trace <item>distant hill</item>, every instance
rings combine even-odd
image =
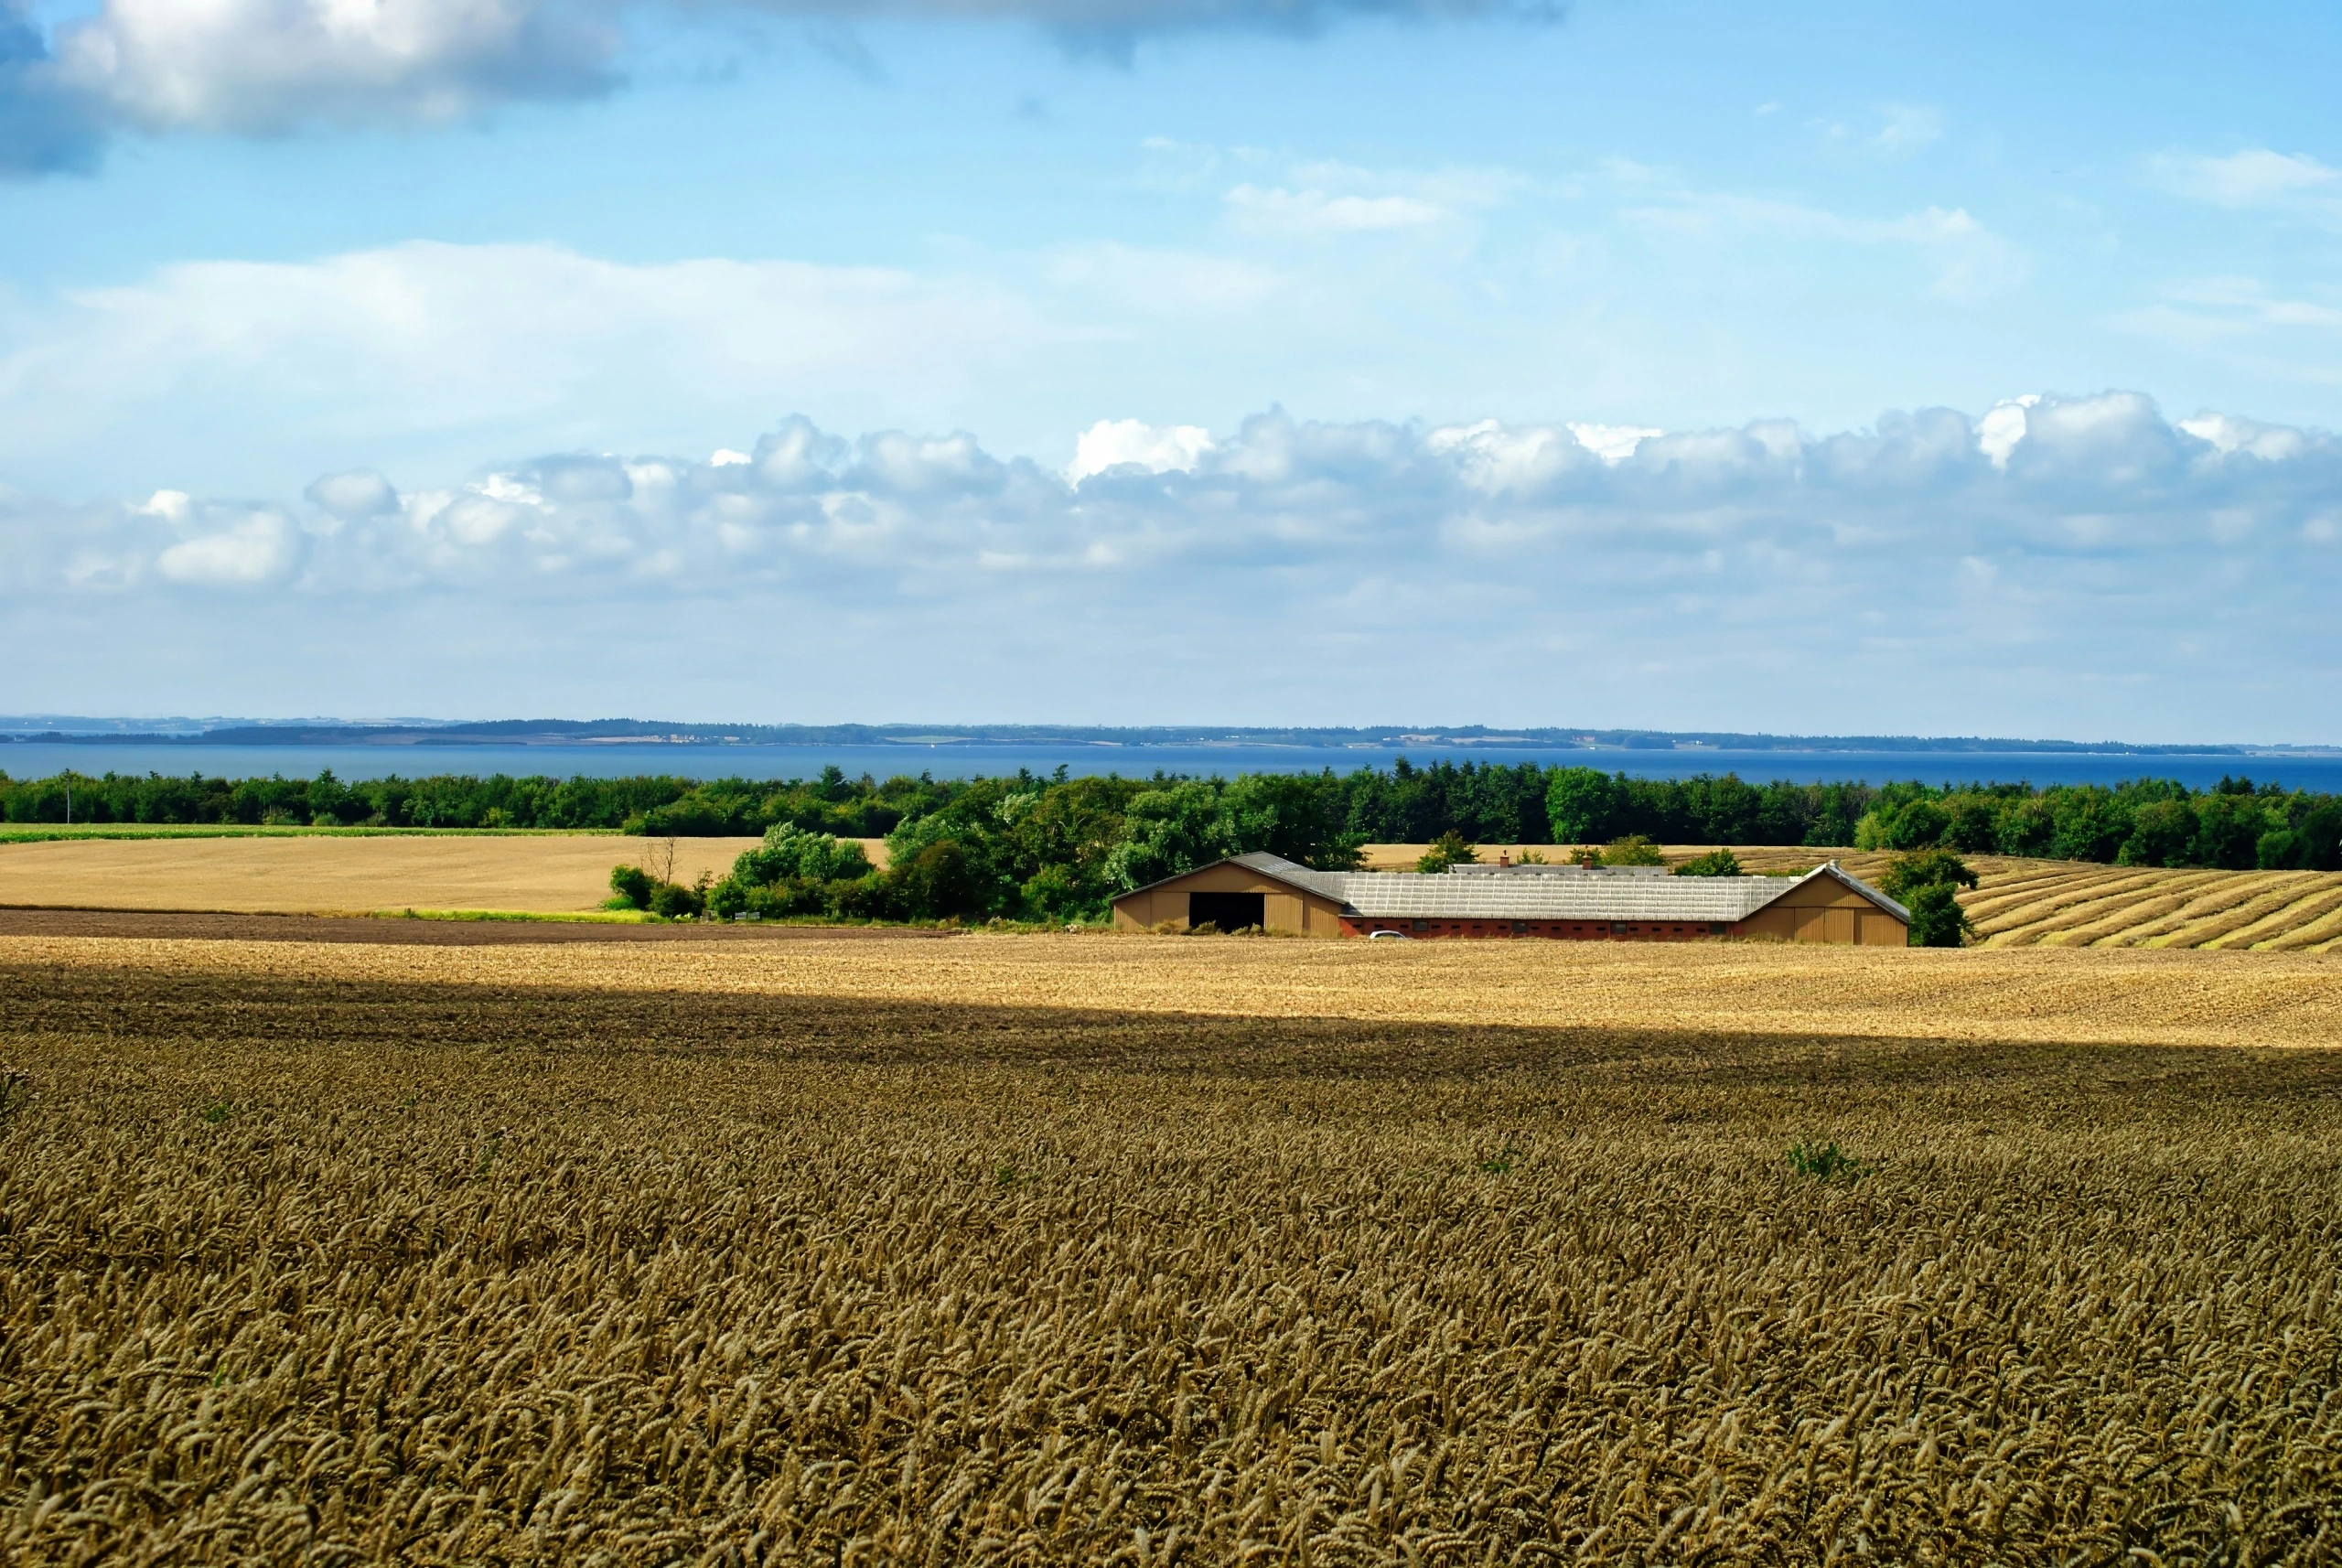
[[[1369,727],[1126,726],[914,724],[825,725],[692,723],[620,718],[591,720],[514,719],[465,723],[210,720],[122,720],[41,714],[0,718],[0,736],[54,743],[144,741],[253,746],[651,744],[725,745],[883,745],[1092,744],[1100,746],[1204,745],[1245,746],[1381,747],[1434,744],[1522,748],[1777,751],[1780,752],[2068,753],[2133,755],[2246,755],[2251,751],[2324,748],[2254,747],[2230,744],[2168,745],[1966,736],[1814,736],[1555,727],[1494,729],[1488,726],[1401,725]]]

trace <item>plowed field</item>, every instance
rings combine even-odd
[[[0,937],[0,1058],[26,1070],[0,1113],[0,1540],[11,1562],[383,1563],[2335,1563],[2342,1455],[2342,1054],[2258,1046],[2336,1037],[2332,966],[2288,955],[1452,945],[1131,938],[738,940],[437,948]],[[2025,1029],[2122,1039],[2087,1047],[2026,1043]]]

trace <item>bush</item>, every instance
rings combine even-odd
[[[1909,945],[1934,948],[1958,948],[1973,930],[1971,921],[1958,903],[1955,887],[1950,883],[1935,883],[1916,890],[1907,901],[1910,913]]]
[[[621,865],[615,867],[610,875],[609,884],[615,895],[628,908],[640,910],[650,909],[656,885],[648,873],[634,865]]]
[[[1646,866],[1665,865],[1665,860],[1656,845],[1641,834],[1632,834],[1614,840],[1605,846],[1599,857],[1599,865],[1606,866]]]
[[[1478,864],[1479,858],[1477,846],[1466,841],[1456,832],[1450,830],[1438,837],[1417,862],[1415,871],[1424,874],[1442,874],[1456,865]]]
[[[927,846],[894,877],[896,896],[907,918],[934,919],[969,917],[979,912],[978,887],[962,844],[948,839]]]
[[[1729,848],[1717,848],[1705,854],[1685,862],[1674,868],[1674,875],[1684,876],[1736,877],[1744,875],[1744,869]]]
[[[1956,854],[1947,849],[1928,849],[1896,856],[1879,880],[1880,889],[1899,901],[1926,887],[1939,885],[1975,888],[1979,884],[1978,875]]]
[[[699,890],[670,882],[659,884],[650,894],[649,907],[652,914],[670,918],[687,918],[698,916],[705,907],[704,897]]]

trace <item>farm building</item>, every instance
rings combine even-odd
[[[1863,945],[1906,945],[1909,916],[1907,908],[1831,863],[1799,877],[1677,877],[1661,867],[1587,868],[1562,865],[1457,866],[1444,874],[1320,872],[1267,854],[1248,854],[1138,888],[1113,901],[1116,927],[1139,930],[1167,922],[1181,929],[1210,923],[1224,931],[1250,928],[1311,935],[1363,937],[1388,930],[1416,939],[1496,938],[1664,941],[1743,937]]]

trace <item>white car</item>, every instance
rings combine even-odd
[[[1394,929],[1377,929],[1368,934],[1369,941],[1381,940],[1413,940],[1408,933]]]

